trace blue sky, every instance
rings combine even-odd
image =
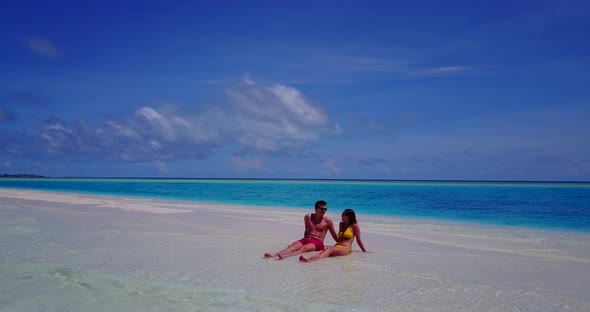
[[[590,5],[582,1],[451,2],[443,1],[233,1],[169,1],[165,2],[131,1],[25,1],[1,1],[0,7],[0,173],[33,173],[51,176],[133,177],[395,179],[524,180],[590,181],[590,39]]]

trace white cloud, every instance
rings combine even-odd
[[[308,100],[301,91],[288,86],[280,85],[263,86],[248,78],[248,83],[241,82],[227,90],[228,100],[213,106],[199,108],[168,103],[140,107],[128,118],[116,120],[111,119],[95,128],[83,122],[71,122],[56,120],[46,123],[42,132],[34,136],[43,143],[27,152],[33,154],[40,148],[56,157],[84,159],[99,159],[148,162],[153,160],[170,161],[176,159],[196,159],[205,158],[219,149],[232,149],[241,153],[267,153],[276,154],[303,148],[325,136],[339,133],[340,127],[325,114],[320,107]]]
[[[335,134],[340,133],[340,127],[337,123],[330,121],[327,115],[318,107],[312,103],[298,90],[294,88],[277,84],[267,87],[256,84],[245,84],[225,90],[233,105],[229,112],[228,119],[235,123],[230,129],[241,144],[249,148],[260,150],[275,151],[285,148],[295,148],[300,147],[311,141],[317,140],[323,135]]]
[[[270,138],[260,137],[261,136],[256,136],[249,134],[238,135],[237,139],[241,145],[245,146],[252,147],[260,151],[275,152],[280,150],[280,145],[277,141]]]
[[[59,145],[54,138],[50,135],[46,133],[42,133],[41,136],[44,140],[46,140],[51,147],[58,147]]]
[[[312,106],[310,102],[305,98],[301,92],[294,88],[281,85],[275,85],[267,89],[279,98],[279,102],[283,105],[292,113],[294,117],[306,124],[315,125],[322,125],[326,123],[327,117],[320,111],[316,108]]]
[[[54,123],[56,124],[51,124],[46,127],[51,130],[64,131],[68,133],[72,133],[72,131],[70,129],[66,128],[61,124],[59,123]]]
[[[216,109],[200,112],[188,112],[184,110],[182,106],[155,108],[145,106],[136,112],[136,116],[148,123],[135,122],[130,123],[146,136],[156,138],[162,142],[179,143],[190,143],[217,142],[222,140],[222,130],[226,128],[227,118],[226,114],[220,114]]]
[[[173,124],[179,125],[182,126],[189,127],[191,126],[189,122],[183,118],[181,117],[174,117],[171,119]]]
[[[33,53],[43,56],[55,59],[62,57],[63,54],[60,48],[56,44],[49,40],[44,38],[34,37],[25,37],[21,39],[24,40],[23,41]]]
[[[0,164],[0,168],[4,169],[8,169],[12,168],[12,165],[10,161],[5,161],[1,163]]]
[[[130,127],[116,123],[118,122],[108,120],[108,121],[104,122],[109,126],[115,129],[121,136],[134,139],[137,139],[141,137],[137,132],[137,131]],[[102,130],[100,129],[101,131],[97,132],[98,133],[102,133]]]
[[[164,136],[173,140],[174,134],[168,121],[167,118],[163,117],[159,112],[152,108],[147,106],[143,107],[136,111],[136,115],[145,118],[149,122],[154,125],[160,127],[163,132]]]
[[[226,90],[226,93],[237,106],[239,110],[249,114],[253,114],[257,116],[271,118],[279,113],[278,107],[269,105],[268,100],[269,96],[264,94],[259,89],[255,88],[247,89],[243,88],[238,90],[232,89]]]
[[[248,85],[254,85],[255,83],[250,77],[249,73],[245,73],[243,79],[244,83]]]
[[[143,107],[136,111],[136,115],[144,117],[146,119],[151,122],[161,123],[162,119],[163,119],[161,115],[156,111],[153,109],[149,107]]]

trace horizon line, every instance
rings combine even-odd
[[[363,181],[386,182],[463,182],[512,183],[590,183],[590,181],[554,180],[487,180],[453,179],[374,179],[352,178],[271,178],[241,177],[230,178],[226,177],[110,177],[106,176],[102,177],[92,176],[46,176],[38,175],[34,178],[32,174],[30,177],[4,177],[0,176],[0,179],[5,178],[13,178],[20,179],[24,178],[37,179],[137,179],[166,180],[265,180],[269,181],[276,180],[290,180],[294,181],[298,180],[305,181]]]

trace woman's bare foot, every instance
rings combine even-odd
[[[304,256],[300,256],[299,259],[299,261],[304,262],[308,262],[308,258],[307,260]]]
[[[266,258],[273,258],[276,256],[270,253],[265,253],[264,256]]]

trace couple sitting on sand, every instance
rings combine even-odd
[[[277,257],[280,259],[301,254],[306,252],[317,251],[322,251],[311,258],[305,258],[302,254],[299,258],[300,261],[305,262],[315,261],[322,258],[348,255],[352,253],[352,244],[354,237],[362,251],[366,251],[361,239],[360,229],[357,223],[355,212],[351,209],[346,209],[343,211],[338,234],[337,235],[333,223],[330,218],[324,216],[327,210],[325,201],[321,200],[316,202],[315,207],[315,213],[305,215],[304,220],[305,227],[304,238],[298,241],[293,242],[286,248],[275,254],[266,253],[264,258],[272,258]],[[335,246],[324,248],[324,240],[328,230],[336,242]]]

